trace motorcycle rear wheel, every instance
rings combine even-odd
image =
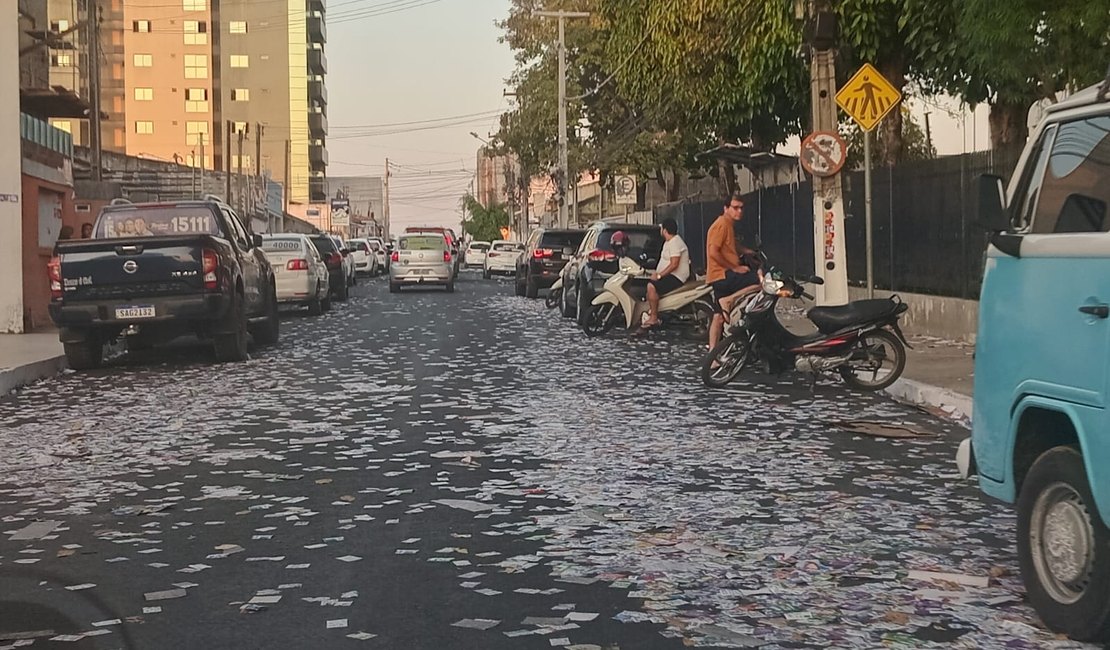
[[[887,388],[900,378],[906,366],[906,350],[900,339],[888,330],[878,329],[863,334],[859,339],[853,355],[867,358],[854,358],[839,370],[844,382],[854,388],[864,391],[878,391]]]
[[[586,335],[591,338],[602,336],[612,330],[617,324],[619,312],[616,305],[609,303],[589,306],[582,320],[582,328]]]
[[[731,336],[725,337],[707,354],[702,363],[700,373],[703,384],[710,388],[722,388],[731,382],[747,365],[751,357],[751,343],[747,331],[739,331]]]

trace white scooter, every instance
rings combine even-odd
[[[597,337],[607,333],[623,321],[627,329],[642,327],[648,316],[648,302],[632,295],[628,290],[628,283],[634,279],[647,279],[651,274],[630,258],[624,257],[619,260],[619,271],[604,282],[604,288],[594,299],[581,321],[584,332],[590,337]],[[676,290],[662,297],[659,304],[659,318],[665,325],[683,325],[694,338],[705,338],[713,317],[711,286],[699,280],[692,280]]]

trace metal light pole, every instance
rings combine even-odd
[[[566,101],[566,58],[565,35],[565,18],[587,18],[591,16],[590,12],[535,11],[531,15],[541,17],[550,17],[558,19],[558,39],[559,71],[558,86],[559,98],[558,103],[559,113],[558,156],[558,164],[560,175],[559,182],[561,199],[559,209],[559,228],[566,228],[568,224],[567,187],[569,176]]]

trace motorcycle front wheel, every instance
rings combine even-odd
[[[701,365],[701,377],[704,385],[711,388],[722,388],[728,384],[744,369],[751,357],[751,343],[747,332],[742,330],[721,340],[706,356]]]
[[[906,350],[900,339],[888,330],[878,329],[866,333],[859,338],[851,359],[839,371],[845,383],[854,388],[864,391],[880,391],[892,385],[903,373],[906,362]]]
[[[609,303],[604,303],[597,305],[589,305],[582,321],[582,328],[586,335],[592,338],[601,336],[609,332],[616,326],[620,312],[616,305]]]

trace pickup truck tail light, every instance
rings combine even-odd
[[[443,254],[443,261],[446,263],[450,263],[452,260],[451,252],[449,251],[444,251]]]
[[[588,260],[591,262],[614,262],[617,258],[613,252],[599,249],[595,249],[588,254]]]
[[[47,265],[48,274],[50,283],[51,299],[60,299],[62,296],[61,261],[59,256],[54,256]]]
[[[204,287],[207,290],[214,290],[218,288],[217,267],[218,269],[218,257],[216,251],[209,249],[202,250],[202,264]]]
[[[309,267],[307,259],[294,259],[287,262],[286,269],[290,271],[307,271]]]

